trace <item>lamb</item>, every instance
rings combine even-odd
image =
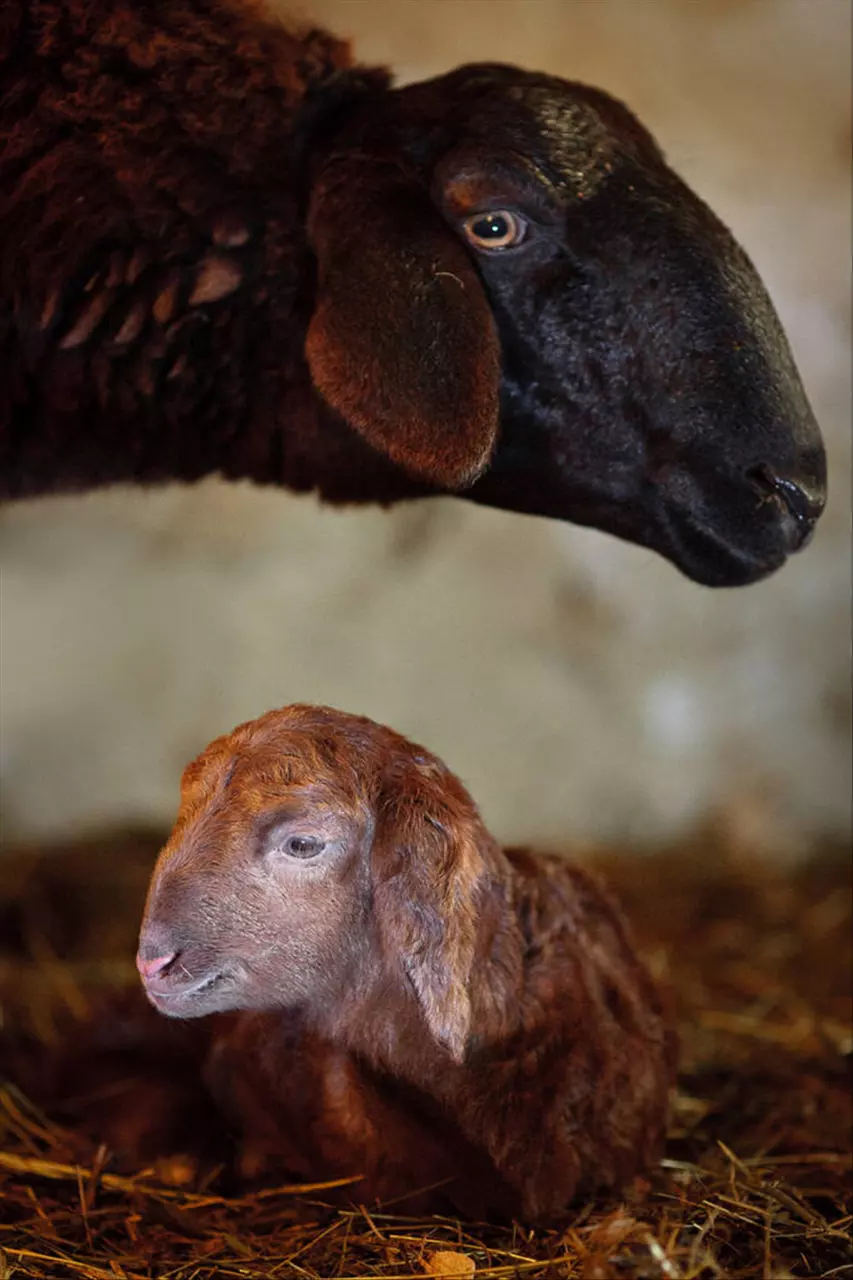
[[[447,492],[495,507],[590,525],[653,549],[702,584],[735,586],[763,578],[806,542],[826,500],[822,441],[775,312],[751,263],[722,224],[667,166],[654,140],[626,108],[602,91],[503,65],[473,64],[421,83],[393,89],[387,71],[354,65],[347,44],[320,30],[292,32],[241,0],[6,0],[0,20],[0,496],[8,499],[127,483],[191,482],[211,473],[316,493],[327,503],[386,503]]]
[[[635,951],[619,910],[590,874],[558,858],[501,849],[487,831],[466,789],[437,758],[384,726],[324,707],[296,705],[269,713],[214,741],[183,774],[180,814],[152,874],[136,960],[150,1003],[172,1019],[242,1010],[215,1031],[206,1068],[209,1087],[240,1139],[240,1172],[312,1179],[364,1175],[346,1194],[362,1202],[406,1197],[403,1209],[548,1220],[579,1196],[618,1187],[656,1159],[663,1141],[675,1046],[656,986]]]

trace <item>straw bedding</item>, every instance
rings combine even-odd
[[[0,857],[0,1276],[207,1280],[217,1277],[505,1276],[714,1280],[718,1277],[830,1277],[853,1280],[851,1157],[853,1032],[851,1017],[851,873],[844,851],[823,850],[795,870],[762,860],[736,841],[708,831],[688,844],[650,858],[599,851],[591,858],[620,893],[652,968],[673,994],[682,1039],[681,1068],[666,1155],[660,1166],[614,1201],[582,1204],[547,1231],[406,1216],[405,1204],[362,1205],[353,1182],[351,1209],[326,1209],[322,1187],[266,1187],[249,1193],[229,1185],[222,1170],[187,1152],[162,1150],[143,1169],[121,1170],[71,1104],[86,1082],[51,1070],[118,1002],[137,999],[132,959],[141,900],[158,841],[141,837],[63,850],[5,851]],[[103,1106],[120,1105],[129,1125],[148,1125],[157,1106],[127,1065],[111,1082],[93,1064],[89,1081]]]

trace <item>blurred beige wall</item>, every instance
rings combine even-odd
[[[625,99],[654,131],[674,165],[729,223],[759,265],[786,326],[830,450],[831,502],[812,547],[771,580],[744,591],[713,592],[688,584],[665,562],[600,534],[442,501],[381,512],[334,513],[293,497],[209,483],[194,490],[111,494],[10,508],[0,518],[0,777],[4,839],[73,835],[116,824],[171,821],[181,766],[213,736],[241,720],[291,700],[321,700],[383,719],[438,751],[467,781],[499,836],[556,843],[568,835],[657,840],[720,808],[758,816],[770,842],[797,852],[818,835],[847,832],[849,819],[850,102],[848,0],[305,0],[296,11],[353,36],[362,59],[389,62],[405,80],[437,73],[465,60],[502,59],[596,83]]]

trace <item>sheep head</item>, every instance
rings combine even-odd
[[[136,960],[150,1000],[163,1014],[183,1018],[236,1009],[300,1008],[320,1026],[333,1027],[341,1004],[369,996],[376,985],[413,996],[431,1037],[456,1060],[463,1058],[471,1015],[467,987],[474,956],[477,893],[485,878],[484,853],[492,844],[466,791],[436,758],[374,722],[328,709],[297,705],[272,712],[214,742],[183,774],[181,807],[173,834],[159,856],[149,891]]]
[[[479,503],[591,525],[657,551],[698,582],[721,586],[747,584],[768,575],[806,542],[825,503],[825,460],[822,441],[776,313],[752,264],[725,227],[667,166],[654,140],[625,107],[601,91],[500,65],[476,65],[397,90],[378,87],[318,126],[307,228],[317,260],[318,293],[305,351],[314,384],[330,407],[374,449],[412,476],[412,493],[448,488]]]

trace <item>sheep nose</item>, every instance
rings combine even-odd
[[[765,463],[751,472],[751,478],[760,492],[779,501],[784,511],[789,517],[785,529],[790,549],[794,551],[802,549],[810,540],[816,523],[824,509],[826,501],[826,486],[817,479],[794,478],[778,472]]]
[[[175,960],[178,953],[174,951],[147,959],[143,958],[142,947],[136,956],[136,966],[143,980],[148,981],[154,978],[161,973]]]

